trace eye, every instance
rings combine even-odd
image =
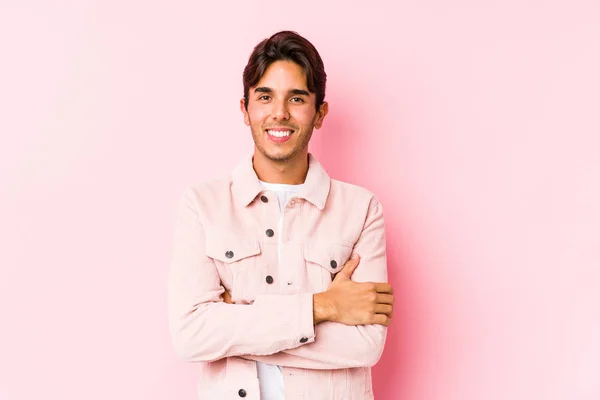
[[[290,100],[293,102],[302,103],[305,101],[301,98],[299,97],[295,97]]]
[[[270,96],[266,95],[263,95],[258,98],[260,100],[265,100],[265,101],[270,99]]]

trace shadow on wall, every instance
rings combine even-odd
[[[369,169],[364,149],[369,139],[369,134],[361,120],[365,120],[367,116],[363,114],[356,104],[345,101],[338,94],[337,98],[327,99],[329,103],[329,112],[326,117],[322,129],[314,131],[311,141],[311,147],[332,178],[351,183],[359,184],[357,180],[360,180]]]

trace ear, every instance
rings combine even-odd
[[[245,105],[245,100],[243,97],[240,101],[240,109],[242,112],[244,116],[244,122],[246,126],[250,126],[250,119],[247,111]]]
[[[323,122],[324,119],[328,112],[328,104],[327,102],[323,102],[319,108],[318,112],[316,113],[315,118],[314,126],[317,130],[318,129],[322,126]]]

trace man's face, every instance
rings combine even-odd
[[[313,128],[320,128],[327,111],[327,103],[323,103],[317,112],[315,107],[316,101],[316,95],[308,91],[305,74],[302,68],[294,62],[286,61],[275,61],[269,66],[256,86],[249,89],[247,111],[242,98],[240,104],[244,117],[245,124],[250,127],[256,147],[264,157],[277,162],[285,162],[308,152],[307,146],[312,135]]]

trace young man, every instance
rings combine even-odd
[[[387,277],[385,234],[381,204],[373,194],[363,188],[331,179],[307,148],[314,128],[321,128],[329,106],[324,100],[326,76],[321,58],[312,44],[294,32],[282,31],[256,45],[243,73],[244,97],[239,101],[245,124],[250,127],[255,144],[254,154],[246,159],[227,177],[196,185],[185,191],[179,203],[174,249],[169,278],[169,317],[172,339],[177,353],[187,361],[201,363],[198,399],[307,400],[373,400],[370,367],[378,361],[383,350],[394,299]]]

